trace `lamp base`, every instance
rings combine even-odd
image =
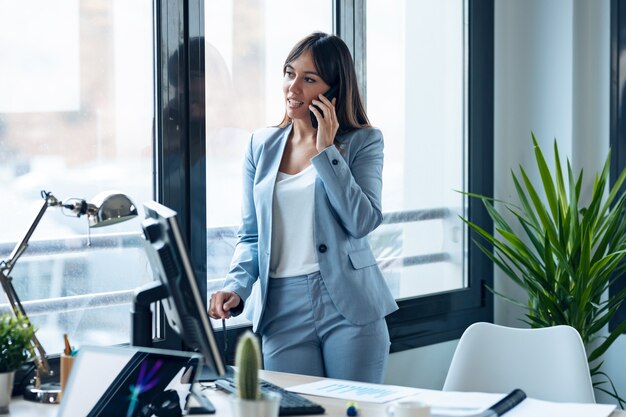
[[[24,389],[24,393],[23,395],[25,400],[37,402],[41,403],[56,404],[60,403],[61,395],[61,388],[59,382],[47,382],[41,384],[39,388],[37,388],[33,385],[29,385]]]

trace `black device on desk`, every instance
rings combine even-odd
[[[176,212],[156,202],[148,202],[143,205],[146,217],[142,224],[146,242],[146,251],[156,280],[136,291],[132,312],[132,345],[151,347],[152,339],[152,314],[150,306],[154,302],[161,301],[169,324],[181,337],[187,346],[200,352],[204,358],[204,365],[198,379],[202,381],[217,381],[226,378],[232,377],[232,368],[225,366],[219,351],[212,328],[199,291],[194,273],[176,216]],[[290,399],[299,399],[303,407],[297,411],[299,415],[324,413],[322,407],[297,394],[286,391],[281,400],[280,415],[295,415],[288,411]],[[200,394],[197,399],[204,402],[202,410],[190,410],[190,414],[214,412],[205,396]],[[262,381],[261,390],[280,390],[279,386],[271,389],[272,384]]]

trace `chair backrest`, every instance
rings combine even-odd
[[[447,391],[472,391],[496,393],[505,393],[517,388],[524,390],[529,397],[550,401],[565,402],[596,403],[585,350],[579,334],[573,327],[563,325],[545,328],[529,329],[510,328],[480,321],[468,327],[459,341],[450,366],[443,389]]]

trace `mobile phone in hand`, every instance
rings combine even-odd
[[[336,85],[332,87],[323,95],[329,100],[332,101],[332,99],[336,97],[338,92],[338,86]],[[312,123],[313,128],[317,129],[318,125],[318,121],[315,115],[311,110],[310,112],[310,116]],[[323,114],[321,110],[318,106],[314,105],[321,114],[323,118]]]

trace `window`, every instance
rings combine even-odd
[[[436,292],[420,295],[420,286],[414,286],[414,296],[399,300],[400,310],[390,315],[387,319],[392,341],[392,352],[458,338],[468,325],[476,321],[492,321],[493,315],[492,295],[484,287],[493,283],[493,267],[490,262],[471,241],[475,236],[465,236],[466,228],[461,231],[455,218],[460,212],[489,231],[492,225],[478,199],[462,200],[449,191],[462,183],[465,191],[485,195],[493,195],[493,50],[494,6],[492,1],[478,1],[474,0],[443,2],[425,0],[417,2],[406,1],[403,6],[396,6],[406,14],[405,46],[405,61],[398,70],[407,74],[407,83],[414,96],[399,104],[399,109],[406,112],[406,143],[418,141],[421,145],[410,143],[409,160],[425,160],[418,155],[424,152],[446,169],[419,174],[411,171],[419,180],[439,183],[439,190],[418,210],[428,210],[434,206],[444,208],[447,212],[442,214],[438,233],[434,239],[426,232],[422,232],[434,241],[443,235],[441,250],[447,256],[430,265],[431,275],[426,271],[409,275],[405,279],[422,279],[420,275],[441,281],[443,285],[431,286]],[[462,268],[455,259],[462,252]],[[463,76],[457,72],[459,65],[465,68]],[[462,47],[464,52],[462,61],[458,55]],[[431,26],[430,21],[438,21],[440,25]],[[463,9],[462,21],[458,14]],[[462,270],[463,278],[457,278]],[[440,272],[431,272],[438,267]],[[413,210],[410,205],[403,208]],[[459,30],[461,23],[465,29]],[[463,243],[453,243],[462,239]]]
[[[26,2],[0,2],[0,92],[0,185],[3,201],[0,207],[0,260],[7,259],[15,244],[23,237],[42,204],[40,190],[52,191],[58,199],[83,198],[88,200],[102,190],[116,189],[130,196],[139,208],[144,200],[152,199],[153,50],[153,26],[152,7],[149,2],[44,1],[31,0]],[[11,274],[17,293],[38,330],[38,337],[48,352],[60,352],[63,346],[62,333],[68,333],[76,345],[128,343],[130,332],[129,308],[134,288],[150,279],[140,237],[139,219],[89,232],[86,218],[70,218],[57,208],[49,208],[31,239],[29,248],[16,264]],[[5,296],[0,294],[0,309],[9,309]]]
[[[465,57],[466,47],[465,5],[463,0],[449,1],[428,0],[387,2],[380,0],[367,2],[366,26],[367,58],[367,107],[370,120],[385,134],[385,162],[383,184],[383,205],[387,221],[372,234],[371,241],[392,292],[398,300],[464,288],[468,285],[464,256],[467,246],[464,228],[459,216],[464,215],[464,196],[457,190],[464,190],[466,181],[466,87],[467,69]]]

